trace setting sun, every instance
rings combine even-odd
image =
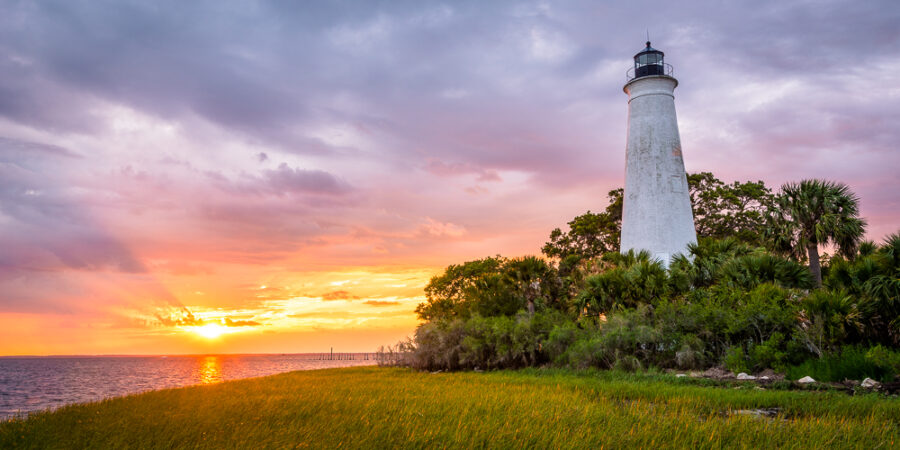
[[[216,339],[222,335],[232,331],[228,327],[215,323],[211,323],[200,326],[185,327],[186,330],[194,333],[208,339]]]

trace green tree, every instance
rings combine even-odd
[[[829,291],[820,289],[812,292],[801,301],[803,312],[802,320],[798,332],[799,337],[803,339],[808,348],[820,358],[826,353],[838,350],[840,344],[863,328],[862,315],[858,309],[853,297],[842,290]]]
[[[558,276],[552,266],[542,259],[532,256],[527,256],[508,261],[504,268],[504,273],[508,289],[515,291],[525,300],[525,306],[529,314],[533,315],[537,306],[548,307],[558,297],[559,289]]]
[[[720,280],[722,266],[733,259],[753,253],[755,249],[746,243],[731,237],[720,239],[701,237],[697,243],[688,244],[687,254],[677,254],[673,259],[670,270],[673,280],[677,286],[679,291],[709,287]]]
[[[447,267],[444,273],[431,279],[425,288],[426,302],[418,305],[416,311],[419,318],[428,321],[462,315],[467,317],[470,307],[467,292],[479,282],[483,282],[484,275],[499,274],[506,259],[498,255]]]
[[[550,235],[550,241],[545,244],[542,249],[543,254],[550,258],[557,258],[560,262],[560,272],[564,277],[583,260],[594,258],[608,252],[618,251],[620,238],[623,200],[623,189],[619,188],[608,192],[609,203],[604,212],[598,213],[587,212],[568,222],[569,230],[565,233],[559,228],[554,229]]]
[[[617,308],[632,308],[642,304],[650,304],[668,293],[668,279],[666,270],[660,261],[653,258],[649,252],[643,250],[636,252],[632,249],[623,254],[612,252],[605,254],[602,259],[612,267],[600,273],[587,278],[585,287],[576,300],[581,312],[591,315],[609,312]]]
[[[437,321],[455,318],[468,318],[475,314],[486,317],[511,316],[524,309],[531,314],[538,310],[560,307],[559,294],[561,289],[558,275],[555,269],[543,259],[532,256],[509,259],[497,256],[449,266],[442,275],[433,277],[425,288],[426,302],[417,306],[416,311],[420,319],[427,321]]]
[[[823,283],[818,249],[819,245],[835,244],[841,254],[848,257],[854,254],[865,233],[866,221],[859,217],[858,197],[845,184],[824,180],[810,179],[795,183],[784,184],[768,219],[768,233],[771,238],[774,249],[791,255],[801,260],[808,258],[810,271],[817,287]]]
[[[857,302],[865,325],[862,340],[890,345],[900,345],[900,231],[887,237],[883,245],[873,248],[867,243],[860,244],[860,252],[851,259],[835,256],[831,261],[825,284],[832,291],[845,291]]]
[[[765,226],[766,212],[774,205],[774,196],[762,181],[733,182],[727,185],[709,172],[687,174],[696,231],[699,238],[708,237],[720,239],[730,237],[756,245],[763,245],[763,235],[760,231]]]

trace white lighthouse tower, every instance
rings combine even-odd
[[[620,251],[625,252],[631,249],[648,251],[667,266],[676,253],[686,253],[687,244],[697,242],[674,103],[674,89],[679,83],[672,75],[672,67],[664,62],[664,52],[651,48],[649,40],[645,48],[634,56],[634,68],[628,71],[628,80],[623,89],[628,96],[628,123],[623,214]]]

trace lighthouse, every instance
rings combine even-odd
[[[667,267],[676,253],[686,253],[688,243],[697,242],[674,103],[674,90],[679,83],[673,76],[672,67],[664,62],[664,53],[651,47],[649,40],[645,48],[634,56],[634,67],[627,72],[627,82],[623,89],[628,96],[628,125],[626,151],[626,166],[620,252],[647,250]]]

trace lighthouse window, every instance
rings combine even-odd
[[[660,55],[655,53],[650,53],[646,54],[639,55],[638,60],[638,65],[659,64],[660,62]]]

